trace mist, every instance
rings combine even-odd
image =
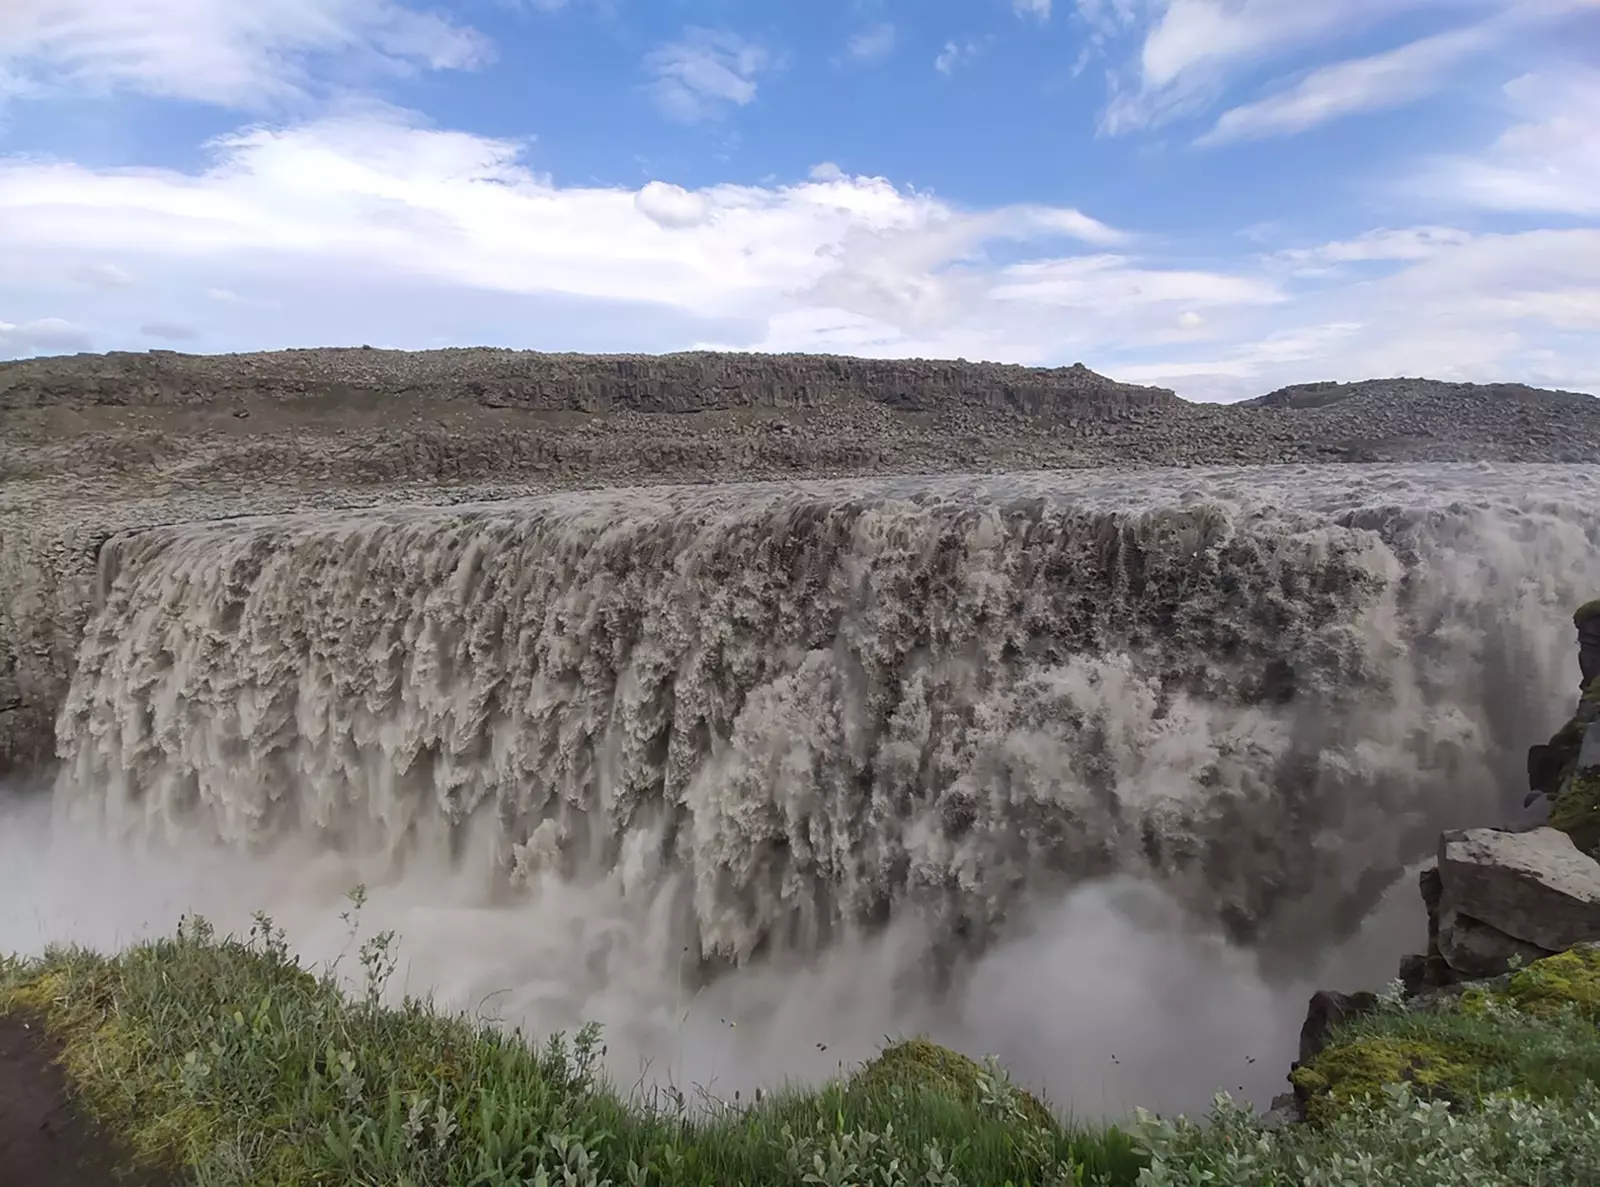
[[[36,955],[52,944],[79,944],[108,951],[172,932],[184,914],[201,914],[224,932],[245,935],[258,909],[286,929],[292,950],[307,964],[322,968],[346,952],[338,971],[351,990],[359,990],[355,946],[379,929],[397,930],[399,963],[386,996],[431,995],[439,1006],[542,1039],[592,1020],[603,1026],[608,1075],[624,1093],[667,1088],[729,1100],[788,1082],[818,1083],[872,1056],[887,1038],[923,1034],[975,1057],[997,1055],[1017,1080],[1076,1117],[1127,1118],[1136,1105],[1164,1112],[1203,1112],[1217,1089],[1265,1106],[1285,1085],[1307,999],[1315,988],[1379,988],[1394,977],[1399,956],[1425,942],[1425,921],[1412,875],[1399,878],[1353,938],[1321,951],[1294,976],[1269,976],[1255,952],[1197,928],[1193,914],[1159,890],[1129,877],[1107,879],[1022,905],[991,948],[964,964],[945,993],[920,980],[938,938],[915,919],[897,920],[875,935],[856,934],[806,959],[761,958],[697,987],[680,937],[662,929],[662,915],[628,904],[613,881],[546,882],[511,893],[487,878],[475,854],[417,851],[402,863],[333,853],[288,840],[255,854],[218,843],[118,838],[96,823],[70,820],[46,795],[7,787],[0,798],[0,950]],[[352,908],[346,894],[359,882],[369,889],[354,942],[341,915]]]

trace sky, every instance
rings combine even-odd
[[[584,351],[761,350],[1072,364],[1208,401],[1249,397],[1292,382],[1399,375],[1527,383],[1600,393],[1600,0],[438,0],[0,0],[0,357],[110,350],[226,351],[357,344],[414,349],[467,345]]]

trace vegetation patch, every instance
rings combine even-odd
[[[1590,1019],[1600,1017],[1600,946],[1583,945],[1536,962],[1513,973],[1508,984],[1506,996],[1517,1008],[1537,1017],[1558,1016],[1569,1008]]]
[[[1355,1100],[1379,1096],[1388,1085],[1410,1083],[1422,1100],[1444,1099],[1458,1104],[1473,1099],[1477,1076],[1472,1060],[1450,1046],[1410,1035],[1368,1034],[1353,1037],[1329,1046],[1310,1064],[1294,1070],[1290,1080],[1308,1096],[1307,1119],[1314,1123],[1328,1121]]]
[[[393,963],[393,935],[376,936],[359,949],[368,991],[354,999],[341,992],[333,970],[319,977],[298,965],[271,923],[262,917],[248,939],[220,938],[202,921],[188,920],[177,935],[108,957],[72,948],[0,966],[0,1013],[27,1009],[63,1044],[65,1069],[89,1110],[127,1140],[146,1165],[180,1169],[198,1182],[295,1187],[302,1184],[474,1185],[521,1184],[845,1184],[1134,1184],[1145,1159],[1130,1134],[1068,1128],[995,1071],[924,1041],[894,1045],[853,1080],[813,1089],[783,1088],[753,1103],[659,1092],[647,1100],[623,1098],[597,1073],[601,1037],[593,1028],[534,1048],[512,1033],[447,1015],[416,998],[387,1009],[378,1000]]]
[[[1600,1041],[1593,1021],[1600,1012],[1600,950],[1584,946],[1533,963],[1498,981],[1471,987],[1441,1009],[1422,1013],[1395,1006],[1351,1021],[1336,1030],[1322,1054],[1292,1074],[1291,1079],[1307,1100],[1308,1120],[1325,1124],[1357,1102],[1371,1103],[1402,1083],[1416,1100],[1447,1102],[1459,1109],[1472,1110],[1493,1094],[1575,1101],[1584,1085],[1600,1077]]]
[[[1391,993],[1380,1010],[1337,1027],[1326,1050],[1296,1075],[1315,1123],[1283,1129],[1220,1094],[1209,1117],[1195,1121],[1142,1114],[1130,1130],[1076,1128],[1011,1083],[1003,1070],[918,1038],[893,1043],[846,1079],[817,1088],[787,1087],[744,1103],[666,1091],[641,1099],[618,1095],[597,1072],[601,1036],[592,1029],[532,1047],[518,1035],[444,1014],[414,998],[387,1009],[379,996],[394,963],[392,934],[378,935],[358,948],[367,990],[353,997],[341,991],[335,968],[316,976],[291,958],[282,935],[263,917],[247,939],[220,938],[202,921],[188,920],[177,935],[108,957],[72,948],[0,963],[0,1012],[44,1018],[82,1103],[132,1146],[141,1162],[206,1184],[577,1185],[620,1187],[745,1184],[1045,1187],[1332,1187],[1364,1182],[1396,1187],[1507,1187],[1592,1181],[1600,1166],[1599,953],[1588,947],[1535,963],[1434,1013],[1411,1012]]]

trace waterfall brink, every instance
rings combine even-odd
[[[987,944],[1028,897],[1119,873],[1153,880],[1237,938],[1288,941],[1350,931],[1399,868],[1428,848],[1440,827],[1483,820],[1519,801],[1522,749],[1561,713],[1573,601],[1600,586],[1600,478],[1575,471],[1369,470],[1352,467],[1132,475],[1049,475],[603,491],[450,508],[318,513],[160,528],[110,539],[101,556],[102,588],[59,719],[59,801],[137,830],[196,831],[252,848],[289,838],[395,855],[441,834],[504,887],[592,879],[667,920],[705,957],[741,963],[762,952],[809,953],[908,913],[951,948]]]

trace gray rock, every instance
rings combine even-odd
[[[1510,937],[1549,951],[1561,951],[1585,941],[1600,939],[1600,863],[1580,852],[1567,834],[1549,827],[1514,833],[1493,829],[1454,830],[1441,835],[1438,866],[1441,888],[1438,918],[1442,921],[1451,913],[1466,915]]]
[[[1373,1011],[1379,1003],[1376,995],[1370,992],[1348,994],[1332,991],[1318,991],[1311,997],[1299,1041],[1298,1064],[1302,1065],[1311,1062],[1325,1048],[1328,1036],[1333,1029],[1344,1022]]]
[[[1305,1119],[1301,1103],[1294,1092],[1286,1092],[1274,1097],[1267,1112],[1261,1116],[1262,1127],[1271,1131],[1280,1131],[1289,1126],[1301,1124]]]
[[[1555,953],[1518,939],[1456,910],[1442,911],[1438,924],[1438,944],[1440,953],[1454,973],[1471,978],[1497,976],[1511,970],[1513,956],[1527,964]]]
[[[1600,719],[1588,725],[1584,734],[1578,756],[1576,770],[1584,771],[1600,767]]]

